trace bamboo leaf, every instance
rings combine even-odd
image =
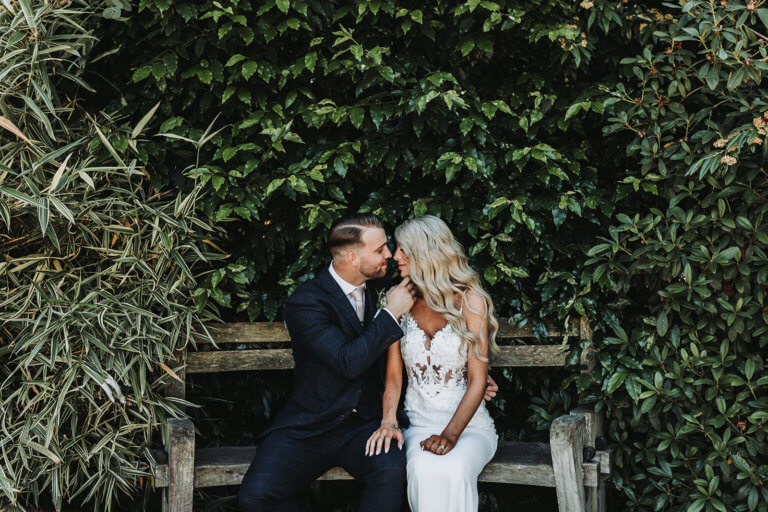
[[[126,166],[124,162],[118,154],[112,145],[103,133],[99,126],[93,121],[93,126],[97,133],[99,138],[112,156],[122,167]]]
[[[162,102],[157,102],[148,113],[144,115],[134,128],[131,134],[131,139],[135,139],[141,132],[142,130],[151,119],[159,107]]]
[[[12,189],[5,187],[0,187],[0,192],[1,192],[17,200],[21,201],[30,205],[38,207],[43,204],[37,199],[33,198],[22,192]]]
[[[50,186],[45,190],[49,190],[53,192],[56,192],[59,183],[61,179],[66,168],[67,163],[72,154],[69,154],[62,163],[57,170],[52,180]]]
[[[173,370],[164,363],[161,362],[160,365],[162,369],[172,377],[178,381],[184,384],[184,380],[179,377]]]
[[[8,119],[6,117],[0,116],[0,127],[1,127],[13,133],[26,142],[31,144],[31,142],[21,131],[17,126]]]

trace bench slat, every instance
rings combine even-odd
[[[291,349],[257,349],[253,350],[239,350],[192,352],[187,353],[187,373],[212,373],[234,371],[257,370],[285,370],[294,368],[294,362]],[[500,347],[502,352],[491,361],[491,367],[559,367],[564,366],[569,348],[561,345],[523,345]]]
[[[479,476],[479,481],[484,482],[505,483],[554,487],[554,478],[549,443],[513,442],[500,442],[496,455]],[[194,484],[195,488],[231,485],[239,485],[256,452],[256,447],[224,447],[218,448],[198,449],[195,453]],[[345,480],[353,478],[341,468],[333,468],[322,476],[318,480]],[[155,486],[159,488],[167,486],[168,465],[158,465],[156,471]]]
[[[230,323],[212,323],[206,325],[217,344],[230,343],[238,343],[289,342],[290,338],[288,331],[284,324],[280,322],[273,323],[263,322],[232,322]],[[508,324],[508,318],[499,319],[500,327],[498,338],[530,338],[534,337],[532,325],[527,325],[521,328],[516,328]],[[548,337],[562,337],[561,330],[552,324],[548,324]],[[579,332],[578,318],[571,321],[571,336],[577,336]],[[205,344],[208,340],[200,339],[198,343]]]

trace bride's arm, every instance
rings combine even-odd
[[[440,435],[434,435],[421,442],[423,448],[437,454],[443,454],[449,452],[453,447],[482,402],[486,388],[486,379],[488,372],[488,363],[478,359],[472,349],[468,347],[468,383],[466,391],[451,420]],[[485,304],[483,298],[477,294],[468,292],[466,296],[471,309],[464,307],[464,313],[468,330],[475,334],[482,342],[481,353],[487,360],[488,356],[487,327],[488,323],[483,321],[485,314]],[[441,450],[441,445],[446,447]],[[476,313],[471,310],[481,312]]]
[[[397,412],[402,386],[402,376],[403,362],[400,350],[400,341],[396,341],[388,349],[385,388],[382,398],[382,420],[380,428],[373,433],[366,443],[366,455],[380,455],[383,446],[385,452],[389,451],[391,440],[398,439],[398,448],[402,448],[404,441],[403,435],[399,428],[397,420]]]
[[[383,409],[382,420],[382,425],[388,424],[393,425],[397,425],[397,409],[401,393],[402,385],[402,378],[403,362],[400,347],[400,340],[390,346],[388,350],[387,366],[386,371],[385,389],[382,398],[382,405]]]

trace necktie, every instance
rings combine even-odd
[[[363,291],[365,287],[361,286],[350,292],[354,300],[356,311],[360,322],[364,322]]]

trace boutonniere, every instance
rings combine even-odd
[[[377,301],[376,308],[377,310],[384,309],[386,306],[386,290],[383,288],[377,292]]]

